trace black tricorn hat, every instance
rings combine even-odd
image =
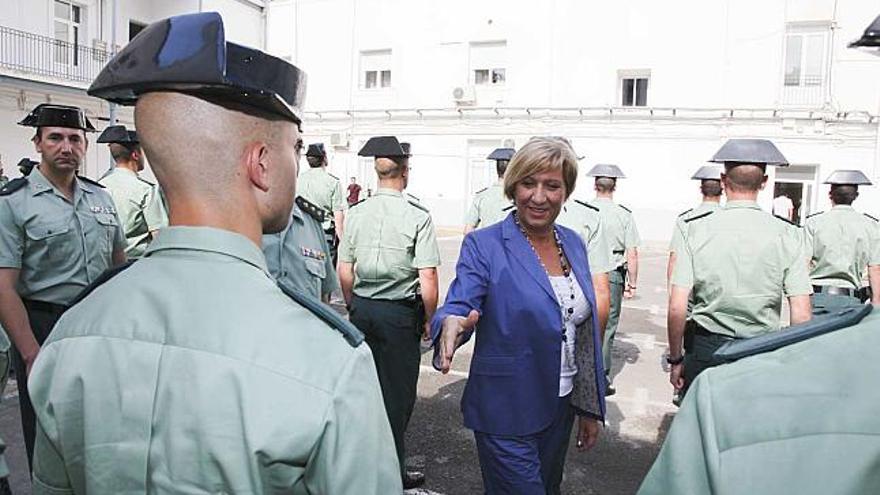
[[[364,145],[358,153],[359,156],[374,157],[386,157],[390,158],[397,157],[405,157],[409,156],[408,150],[404,150],[402,145],[395,136],[381,136],[370,138]]]
[[[62,127],[83,130],[87,132],[94,132],[95,128],[86,116],[81,108],[73,106],[44,103],[34,108],[27,116],[17,124],[28,127]]]
[[[852,48],[857,47],[880,47],[880,15],[865,30],[863,36],[859,39],[849,44],[848,47]]]
[[[503,160],[510,161],[515,153],[515,150],[512,148],[497,148],[485,159],[499,161]]]
[[[319,157],[323,158],[326,157],[326,151],[323,143],[314,143],[309,145],[307,151],[306,156],[311,157]]]
[[[300,124],[306,86],[306,74],[295,66],[261,51],[226,41],[222,18],[216,11],[176,16],[155,22],[144,29],[103,68],[88,90],[89,95],[124,105],[133,105],[141,94],[152,91],[171,91],[184,93],[207,99],[221,105],[225,103],[269,113]]]
[[[96,141],[97,143],[114,144],[138,144],[139,140],[135,131],[130,131],[126,129],[124,125],[108,126],[99,136]]]
[[[712,180],[721,181],[722,167],[718,165],[705,165],[700,167],[691,178],[693,180]]]
[[[789,166],[788,161],[771,141],[764,139],[729,139],[716,153],[710,161],[717,163],[724,163]]]
[[[864,173],[859,170],[837,170],[830,175],[823,184],[840,185],[872,185],[871,181]]]

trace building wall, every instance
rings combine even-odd
[[[376,184],[368,162],[355,156],[358,147],[371,135],[394,134],[414,144],[413,171],[409,191],[430,207],[438,225],[459,225],[474,187],[487,185],[471,164],[480,160],[473,140],[514,141],[517,147],[534,135],[563,135],[573,140],[585,170],[597,162],[619,163],[630,177],[619,184],[618,199],[634,210],[646,240],[667,239],[676,214],[699,201],[696,184],[687,179],[729,137],[770,137],[794,164],[815,167],[807,212],[827,207],[827,189],[819,183],[835,168],[860,168],[876,179],[880,170],[880,141],[877,124],[880,107],[880,59],[846,47],[876,15],[880,6],[855,0],[683,1],[672,5],[648,0],[596,3],[573,0],[526,1],[330,0],[277,0],[270,3],[267,46],[270,51],[291,60],[309,74],[304,131],[308,141],[335,142],[331,170],[340,177],[356,176],[363,185]],[[825,32],[822,83],[803,95],[784,85],[787,31],[805,28]],[[473,86],[475,101],[465,105],[454,101],[452,89],[472,87],[473,43],[505,41],[506,83],[497,87]],[[390,50],[391,88],[363,89],[363,52]],[[620,75],[650,71],[647,107],[621,108]],[[880,197],[866,189],[858,203],[869,212],[880,213]],[[583,176],[575,197],[592,197],[590,184]],[[773,189],[772,180],[760,201],[769,207]]]

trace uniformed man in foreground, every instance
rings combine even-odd
[[[689,209],[678,215],[673,231],[669,249],[669,255],[667,269],[667,283],[670,282],[676,258],[676,250],[681,249],[682,237],[681,233],[685,230],[684,226],[687,220],[702,215],[707,212],[715,211],[721,207],[720,201],[723,191],[721,180],[722,167],[717,165],[706,165],[697,170],[691,179],[700,181],[700,190],[702,197],[702,202],[694,208]]]
[[[514,148],[496,148],[486,159],[496,161],[496,171],[498,179],[496,183],[475,193],[471,206],[466,215],[465,220],[464,235],[478,228],[489,226],[505,218],[512,209],[513,205],[511,201],[505,197],[503,190],[503,178],[507,167],[515,152]]]
[[[617,165],[597,164],[586,175],[594,178],[595,199],[591,204],[599,208],[600,218],[610,251],[612,269],[609,273],[610,293],[610,311],[604,331],[603,348],[603,358],[607,383],[606,395],[614,395],[616,391],[612,384],[612,356],[613,346],[620,318],[623,297],[630,298],[635,296],[639,272],[638,257],[639,234],[631,211],[623,205],[616,204],[613,198],[618,179],[626,177]]]
[[[80,108],[53,104],[40,104],[18,124],[36,129],[33,142],[42,159],[30,175],[13,180],[0,191],[0,325],[5,328],[14,345],[12,359],[18,385],[23,433],[29,461],[33,458],[34,413],[28,393],[27,378],[42,345],[57,320],[81,291],[108,269],[125,261],[125,239],[112,199],[99,183],[76,175],[83,163],[88,146],[87,133],[95,130]]]
[[[126,250],[126,255],[130,258],[138,258],[143,255],[147,245],[153,240],[160,228],[167,226],[167,217],[156,186],[139,175],[145,167],[145,157],[135,131],[128,130],[122,125],[107,127],[97,139],[98,143],[107,144],[115,163],[114,168],[99,181],[110,193],[116,206],[128,244]]]
[[[313,143],[308,146],[306,157],[309,167],[302,171],[298,179],[298,187],[299,195],[324,211],[324,217],[323,226],[328,243],[333,253],[334,264],[336,259],[336,249],[343,234],[344,224],[344,212],[347,206],[339,179],[325,170],[328,164],[327,154],[323,143]]]
[[[287,288],[310,296],[317,300],[329,303],[331,294],[339,288],[338,280],[322,225],[325,211],[298,195],[295,201],[287,227],[279,233],[263,235],[262,247],[270,273],[279,283]]]
[[[149,25],[104,68],[90,88],[88,94],[123,104],[135,104],[135,123],[152,168],[170,203],[170,225],[147,249],[144,257],[92,290],[59,321],[33,371],[31,392],[40,420],[33,478],[36,493],[196,493],[393,494],[401,492],[398,468],[370,352],[357,330],[310,298],[280,288],[270,276],[260,246],[261,236],[285,228],[294,201],[305,77],[296,67],[262,52],[225,41],[222,20],[216,12],[178,16]]]
[[[880,224],[876,218],[858,212],[851,206],[859,194],[859,186],[868,186],[872,183],[860,170],[838,170],[824,182],[831,185],[829,195],[832,205],[831,210],[808,216],[804,225],[810,257],[810,276],[813,286],[812,306],[814,314],[821,314],[837,308],[860,303],[868,299],[868,292],[861,282],[868,276],[872,304],[880,304]]]
[[[413,488],[424,483],[424,473],[406,470],[404,440],[406,428],[415,404],[420,358],[420,342],[437,307],[438,293],[437,268],[440,264],[439,251],[431,216],[426,208],[406,198],[403,193],[409,181],[409,153],[394,136],[372,137],[359,152],[359,156],[375,157],[375,169],[378,176],[378,189],[372,197],[363,200],[350,208],[339,252],[339,276],[343,294],[350,311],[350,319],[364,334],[372,350],[395,443],[404,487]]]
[[[724,144],[711,161],[724,164],[722,181],[727,201],[721,208],[685,220],[671,282],[668,315],[670,382],[681,395],[700,373],[710,365],[713,352],[722,345],[735,339],[745,339],[779,330],[783,294],[788,298],[791,325],[807,321],[811,318],[809,295],[811,291],[806,260],[806,250],[802,229],[786,220],[762,211],[757,202],[758,193],[767,183],[766,169],[768,165],[787,166],[788,162],[771,141],[758,139],[731,139]],[[687,319],[688,299],[692,292],[694,303],[691,317]]]

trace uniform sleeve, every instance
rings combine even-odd
[[[326,238],[323,234],[323,231],[319,231],[319,236],[323,252],[327,254],[324,259],[325,271],[325,276],[322,281],[321,294],[324,295],[330,294],[340,288],[332,257],[330,255],[331,251],[327,242]]]
[[[809,272],[809,263],[810,255],[807,248],[806,236],[803,228],[791,227],[787,241],[791,254],[791,260],[789,266],[784,269],[783,278],[783,286],[784,294],[789,297],[793,296],[806,295],[812,294],[812,287]]]
[[[480,196],[476,195],[473,199],[471,203],[470,207],[466,213],[464,220],[465,225],[473,227],[477,227],[479,224],[479,208]]]
[[[701,494],[718,493],[720,488],[715,480],[719,479],[720,461],[718,442],[715,425],[711,389],[711,369],[697,376],[673,422],[659,455],[641,485],[637,495]]]
[[[122,221],[119,217],[118,212],[115,212],[114,215],[117,221],[117,225],[115,230],[113,242],[113,247],[114,251],[124,251],[128,247],[128,243],[126,238]]]
[[[870,221],[869,230],[869,242],[868,265],[873,266],[880,265],[880,223],[874,221]]]
[[[34,451],[32,489],[34,495],[51,495],[74,494],[62,456],[55,446],[48,437],[39,420],[36,426],[36,431]]]
[[[671,282],[674,285],[685,288],[692,288],[694,281],[693,259],[691,249],[687,242],[687,224],[682,224],[681,228],[677,228],[681,243],[675,252],[676,254],[676,259],[673,270]]]
[[[325,428],[312,457],[307,464],[304,476],[309,493],[382,495],[402,493],[400,471],[393,440],[372,356],[366,344],[361,344],[340,377],[333,393],[333,402],[325,418]]]
[[[424,221],[418,226],[415,243],[413,265],[417,269],[432,268],[440,266],[440,261],[439,248],[437,243],[435,231],[432,220],[431,215],[426,215]]]
[[[0,268],[9,268],[20,269],[21,265],[24,246],[24,233],[23,228],[17,224],[9,197],[0,198]]]
[[[680,216],[676,221],[673,231],[671,240],[669,246],[669,252],[675,253],[679,250],[681,245],[683,241],[682,235],[683,225],[685,225],[682,218]]]
[[[352,227],[353,223],[353,215],[349,214],[345,216],[344,223],[345,226],[343,236],[340,240],[337,252],[338,261],[349,263],[353,263],[356,261],[355,248],[352,237],[353,237],[353,231]]]
[[[345,211],[347,204],[344,198],[342,190],[341,182],[336,179],[331,196],[331,207],[333,212]]]
[[[611,258],[611,249],[608,242],[603,223],[600,219],[595,229],[591,232],[588,240],[587,249],[588,257],[591,273],[595,274],[611,272],[613,269]]]
[[[804,247],[806,251],[808,260],[812,260],[815,246],[814,241],[814,225],[811,219],[807,219],[803,228],[804,242]]]
[[[149,194],[144,212],[144,216],[149,230],[154,231],[168,226],[168,218],[159,191],[158,186],[154,186]]]
[[[627,224],[625,234],[625,248],[628,249],[637,248],[640,244],[640,238],[633,214],[630,214]]]

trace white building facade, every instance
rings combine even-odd
[[[22,157],[39,159],[30,140],[34,130],[16,125],[34,106],[46,102],[81,106],[99,131],[108,125],[110,117],[109,106],[106,102],[86,95],[85,90],[111,57],[112,50],[123,46],[149,23],[174,15],[203,11],[217,11],[223,14],[227,38],[238,43],[261,48],[265,46],[267,12],[265,0],[5,0],[0,11],[0,120],[3,130],[0,134],[0,155],[6,176],[15,177],[19,175],[16,165]],[[110,166],[111,160],[106,145],[97,145],[92,138],[82,172],[86,176],[98,177]],[[120,107],[118,113],[119,123],[133,127],[132,109]]]
[[[799,218],[828,207],[827,188],[820,183],[836,168],[857,168],[874,179],[880,178],[880,57],[846,48],[880,12],[880,2],[861,0],[690,0],[672,3],[649,0],[614,2],[495,0],[271,0],[268,4],[266,49],[305,70],[309,77],[304,131],[308,142],[323,141],[331,150],[331,170],[345,181],[354,176],[366,188],[376,188],[371,163],[355,154],[369,136],[393,134],[413,144],[411,192],[431,209],[436,225],[459,226],[472,194],[493,181],[494,165],[484,159],[491,149],[504,145],[519,146],[533,135],[561,135],[570,138],[581,156],[583,173],[596,162],[618,163],[629,177],[619,182],[617,200],[633,209],[644,239],[667,240],[676,214],[700,201],[698,187],[687,178],[730,137],[771,138],[794,165],[770,172],[771,180],[760,201],[768,208],[774,192],[790,194],[799,206]],[[856,207],[876,215],[880,212],[880,192],[865,187]],[[591,198],[591,181],[582,176],[575,197]]]

